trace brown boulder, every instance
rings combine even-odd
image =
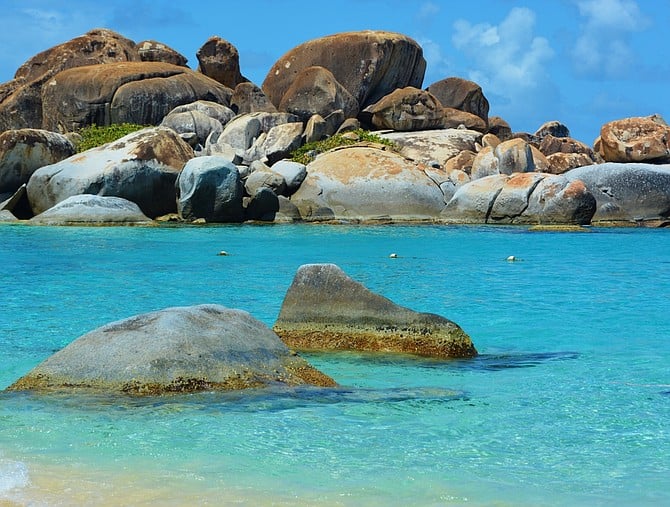
[[[442,124],[443,128],[460,128],[465,127],[466,129],[473,130],[484,133],[488,131],[488,125],[483,119],[476,115],[471,113],[448,107],[443,107],[443,120]]]
[[[441,102],[444,107],[452,108],[467,112],[477,116],[483,120],[486,125],[488,120],[489,104],[481,88],[477,83],[463,79],[459,77],[450,77],[437,82],[430,85],[427,89],[433,95]]]
[[[251,82],[241,82],[234,89],[233,94],[230,100],[230,107],[236,114],[240,114],[260,112],[269,112],[273,113],[278,111],[263,92],[261,88]]]
[[[501,118],[497,116],[493,116],[488,119],[489,128],[488,132],[495,135],[502,141],[509,140],[512,136],[512,131],[510,126],[508,122]]]
[[[552,136],[555,138],[566,138],[570,137],[570,133],[568,127],[561,123],[557,121],[550,121],[544,123],[533,135],[534,139],[540,142],[547,136]]]
[[[188,61],[186,57],[170,47],[160,42],[151,40],[141,42],[136,45],[136,49],[142,61],[161,62],[179,66],[186,66]]]
[[[413,131],[434,129],[443,127],[444,117],[443,108],[439,101],[429,92],[413,87],[398,88],[374,104],[365,108],[366,115],[370,115],[372,125],[378,129],[389,129],[397,131]]]
[[[115,62],[141,61],[134,42],[110,30],[96,29],[83,35],[39,53],[31,58],[16,71],[14,82],[0,90],[0,130],[27,128],[43,128],[42,119],[42,85],[60,71],[76,67]]]
[[[158,62],[125,62],[74,68],[61,72],[48,82],[43,93],[43,120],[44,128],[55,131],[69,131],[93,124],[101,126],[125,122],[146,125],[157,125],[176,106],[202,100],[227,104],[233,91],[214,80],[186,68]]]
[[[471,173],[472,165],[474,160],[476,156],[475,152],[468,150],[463,150],[455,156],[448,159],[445,163],[445,171],[448,172],[453,170],[457,170],[462,171],[468,175],[472,174]]]
[[[361,108],[374,103],[397,88],[402,88],[408,86],[421,87],[426,66],[422,48],[416,41],[402,34],[383,31],[361,31],[336,34],[306,42],[290,50],[275,63],[268,73],[262,85],[263,90],[274,105],[278,106],[286,92],[298,74],[308,67],[319,66],[327,68],[335,78],[358,102]]]
[[[298,74],[283,96],[277,110],[294,114],[306,122],[312,115],[317,114],[323,117],[336,110],[343,110],[345,117],[356,117],[359,111],[358,101],[339,83],[328,69],[318,66],[313,66],[305,69]]]
[[[207,76],[232,89],[234,89],[238,84],[248,80],[241,75],[240,71],[238,50],[229,42],[217,36],[214,36],[209,38],[201,48],[197,51],[196,56],[199,62],[198,71]]]
[[[575,168],[594,164],[594,159],[583,153],[567,153],[559,152],[551,154],[547,158],[550,166],[548,172],[554,174],[561,174]]]
[[[670,128],[660,116],[653,115],[648,117],[633,117],[612,121],[602,126],[600,136],[601,142],[600,149],[606,162],[633,162],[666,163],[670,161]]]

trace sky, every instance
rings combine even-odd
[[[200,0],[196,2],[176,2],[164,0],[0,0],[0,83],[11,80],[17,68],[35,54],[98,27],[111,29],[137,42],[156,39],[185,55],[191,68],[197,68],[196,51],[214,34],[232,43],[238,49],[242,74],[260,87],[271,65],[289,50],[306,41],[341,32],[364,30],[394,31],[409,36],[422,46],[427,64],[423,87],[452,75],[478,82],[490,104],[489,116],[502,116],[516,132],[535,132],[544,122],[556,120],[567,126],[573,137],[591,146],[604,123],[621,118],[659,114],[670,122],[670,99],[666,89],[670,80],[670,63],[664,34],[670,25],[670,0],[540,0],[528,1],[494,0],[461,1],[447,0],[339,0],[332,2],[285,0]]]

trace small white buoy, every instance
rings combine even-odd
[[[396,258],[399,256],[395,253],[391,253],[389,256],[389,258]]]
[[[216,255],[221,256],[227,256],[229,255],[227,251],[221,250],[223,251],[221,251]]]
[[[514,262],[518,259],[515,256],[511,255],[509,256],[508,256],[506,260],[509,262]]]

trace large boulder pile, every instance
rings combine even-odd
[[[80,337],[44,361],[8,388],[9,390],[64,391],[78,390],[145,395],[210,390],[233,390],[280,385],[299,385],[336,386],[335,382],[289,350],[273,331],[246,312],[212,304],[189,307],[176,307],[139,315],[103,326]]]
[[[455,323],[438,315],[427,313],[420,313],[398,305],[383,296],[374,293],[348,276],[335,264],[311,264],[301,266],[298,270],[284,300],[278,317],[273,329],[289,346],[298,350],[348,350],[405,353],[439,358],[474,357],[477,352],[469,336]]]
[[[322,220],[341,221],[410,221],[508,223],[587,223],[591,218],[628,221],[669,215],[663,207],[668,189],[655,183],[662,171],[641,171],[634,163],[659,164],[670,162],[670,128],[660,116],[629,118],[604,124],[593,148],[571,138],[567,125],[549,120],[532,133],[514,132],[504,119],[489,115],[489,103],[478,83],[451,76],[422,88],[426,64],[420,44],[405,35],[383,31],[345,32],[308,41],[288,51],[271,67],[261,87],[243,78],[236,47],[217,36],[208,39],[197,53],[198,71],[186,67],[186,58],[162,42],[150,40],[136,43],[108,30],[95,30],[30,58],[17,72],[14,81],[0,85],[0,199],[4,210],[23,219],[40,213],[68,197],[83,194],[122,197],[138,205],[149,218],[177,212],[177,220],[213,222]],[[143,148],[134,147],[139,138],[132,136],[73,157],[78,128],[93,124],[101,126],[124,122],[165,127],[160,133],[141,133]],[[297,148],[322,140],[334,140],[348,147],[307,152],[303,162],[285,174],[279,170]],[[378,136],[394,142],[393,147],[361,140],[359,127],[376,130]],[[616,174],[616,195],[608,193],[606,179]],[[216,157],[213,161],[186,163],[201,157]],[[604,162],[621,164],[615,171],[608,170]]]

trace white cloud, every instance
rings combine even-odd
[[[484,23],[474,25],[464,20],[455,21],[452,42],[455,47],[469,57],[472,67],[468,70],[469,78],[481,85],[484,89],[507,98],[507,99],[539,87],[546,77],[545,64],[552,59],[554,53],[547,39],[534,35],[535,15],[529,8],[514,8],[498,26]]]
[[[429,22],[433,20],[435,16],[439,13],[440,9],[439,5],[435,3],[431,2],[427,2],[422,4],[417,14],[417,20],[424,22]]]
[[[578,0],[576,4],[583,21],[579,35],[572,50],[572,57],[573,65],[577,73],[584,76],[594,76],[608,78],[622,77],[628,75],[636,65],[637,58],[630,45],[631,34],[645,29],[649,24],[649,20],[641,13],[637,3],[633,0]]]
[[[417,43],[423,48],[423,55],[427,63],[426,75],[424,81],[426,85],[432,84],[434,82],[449,76],[452,71],[453,66],[450,60],[444,54],[440,45],[429,39],[417,38]]]

